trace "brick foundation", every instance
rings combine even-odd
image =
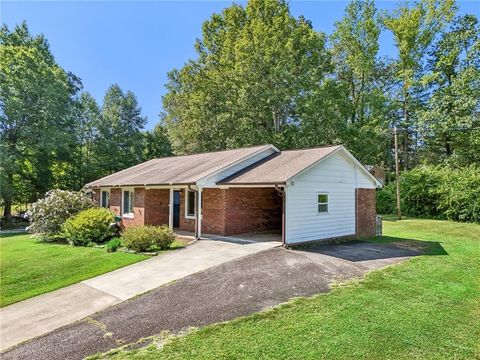
[[[376,221],[376,194],[375,189],[371,189],[357,188],[355,192],[356,216],[356,237],[375,237],[376,233],[376,229],[375,225]]]

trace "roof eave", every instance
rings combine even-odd
[[[283,180],[280,180],[282,181],[259,182],[216,182],[216,185],[223,186],[247,186],[252,185],[250,186],[256,185],[254,186],[265,185],[270,185],[268,186],[277,185],[285,185],[287,181]]]
[[[195,182],[189,182],[175,183],[171,182],[173,183],[158,183],[136,184],[101,184],[93,185],[87,184],[86,187],[89,188],[97,188],[108,187],[112,188],[131,187],[139,187],[160,186],[181,186],[194,185],[197,183]]]

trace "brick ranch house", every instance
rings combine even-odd
[[[273,144],[239,149],[154,159],[113,174],[87,184],[94,191],[96,200],[103,206],[109,208],[122,217],[125,226],[168,224],[176,232],[192,232],[198,238],[211,235],[229,236],[248,233],[270,233],[286,246],[313,241],[346,237],[374,237],[376,216],[375,190],[381,184],[344,146],[339,146],[287,151],[279,151]]]

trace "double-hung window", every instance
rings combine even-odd
[[[122,211],[122,215],[125,216],[129,217],[133,217],[134,213],[133,209],[134,207],[134,193],[133,189],[131,190],[123,190]]]
[[[317,196],[318,213],[328,213],[329,199],[329,195],[326,193],[318,193]]]
[[[191,218],[195,217],[196,199],[195,192],[191,190],[187,190],[186,193],[186,210],[185,217],[187,218]]]
[[[110,192],[105,190],[102,190],[101,193],[101,206],[105,208],[109,208],[110,204],[109,202],[110,200]]]

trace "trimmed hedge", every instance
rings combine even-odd
[[[144,226],[139,226],[128,228],[122,233],[122,245],[131,250],[143,252],[148,251],[155,251],[168,249],[175,239],[175,236],[168,226],[153,226],[148,225]]]
[[[108,209],[102,208],[94,208],[79,212],[78,214],[68,219],[62,226],[62,235],[71,245],[80,246],[84,246],[91,242],[103,242],[109,239],[113,234],[110,224],[114,222],[114,213]]]
[[[480,168],[476,166],[461,168],[454,168],[442,166],[423,166],[401,174],[401,190],[402,212],[407,216],[437,218],[466,222],[480,222]],[[377,212],[385,214],[392,214],[396,212],[396,196],[395,183],[390,183],[377,192]]]

